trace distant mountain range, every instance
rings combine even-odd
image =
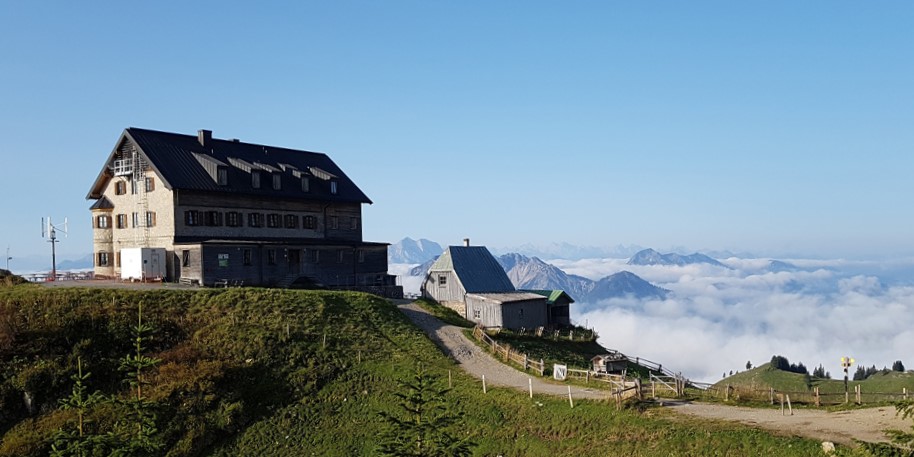
[[[725,268],[730,268],[716,260],[703,254],[697,253],[686,255],[682,255],[674,253],[662,254],[655,250],[651,249],[645,249],[638,252],[631,257],[628,262],[629,265],[653,265],[682,266],[694,264],[708,264]]]
[[[535,257],[549,259],[563,259],[576,260],[588,258],[627,258],[644,248],[634,245],[618,245],[614,247],[583,246],[575,245],[565,242],[557,242],[545,244],[526,244],[512,247],[490,248],[491,252],[495,255],[518,253],[530,257]]]
[[[414,240],[407,237],[388,247],[388,263],[404,263],[408,264],[419,263],[423,263],[438,256],[443,252],[443,248],[436,242],[425,239]]]
[[[515,252],[495,257],[499,262],[516,288],[537,290],[544,289],[558,289],[566,291],[579,303],[594,303],[613,298],[633,297],[639,299],[663,299],[669,294],[668,290],[658,287],[627,271],[619,272],[596,281],[576,275],[568,274],[556,266],[547,263],[536,257],[529,257]],[[435,261],[432,259],[410,270],[410,276],[424,276]]]

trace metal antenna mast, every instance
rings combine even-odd
[[[6,253],[6,270],[9,271],[10,271],[10,266],[9,268],[10,261],[13,258],[8,254],[10,253],[10,249],[9,245],[8,245]]]
[[[52,269],[51,274],[48,280],[52,281],[56,280],[56,243],[58,242],[56,233],[59,229],[67,238],[67,219],[66,217],[62,226],[55,226],[52,222],[50,216],[46,220],[42,217],[42,238],[46,237],[51,244],[52,248]]]

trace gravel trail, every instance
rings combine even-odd
[[[890,429],[910,430],[911,420],[902,420],[900,416],[896,416],[894,407],[880,407],[832,412],[819,409],[794,409],[793,415],[784,414],[777,408],[751,408],[714,404],[679,402],[673,401],[668,405],[675,411],[685,414],[707,418],[734,421],[778,432],[849,445],[853,445],[853,439],[872,442],[887,441],[883,430]]]
[[[558,396],[568,396],[568,385],[548,383],[542,378],[522,372],[501,362],[469,340],[463,333],[461,327],[446,324],[428,313],[414,302],[397,306],[416,325],[422,329],[445,353],[456,361],[464,371],[479,379],[484,375],[487,387],[497,386],[508,387],[528,392],[528,379],[532,379],[534,395],[543,394]],[[607,391],[571,386],[572,398],[604,399],[609,398]]]

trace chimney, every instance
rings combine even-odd
[[[211,146],[212,136],[212,131],[210,130],[200,129],[202,130],[198,130],[198,141],[202,146],[207,147]]]
[[[466,247],[470,247],[470,239],[468,238],[464,238],[464,246]]]

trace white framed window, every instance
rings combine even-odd
[[[281,190],[282,186],[282,175],[278,173],[274,173],[272,176],[272,186],[274,190]]]
[[[447,275],[438,275],[438,281],[439,287],[446,287],[447,285]]]
[[[474,309],[473,312],[473,318],[479,320],[481,319],[481,311],[478,309]]]
[[[261,178],[260,171],[258,170],[253,170],[252,169],[251,174],[252,182],[251,180],[252,186],[253,188],[257,189],[261,188]]]

